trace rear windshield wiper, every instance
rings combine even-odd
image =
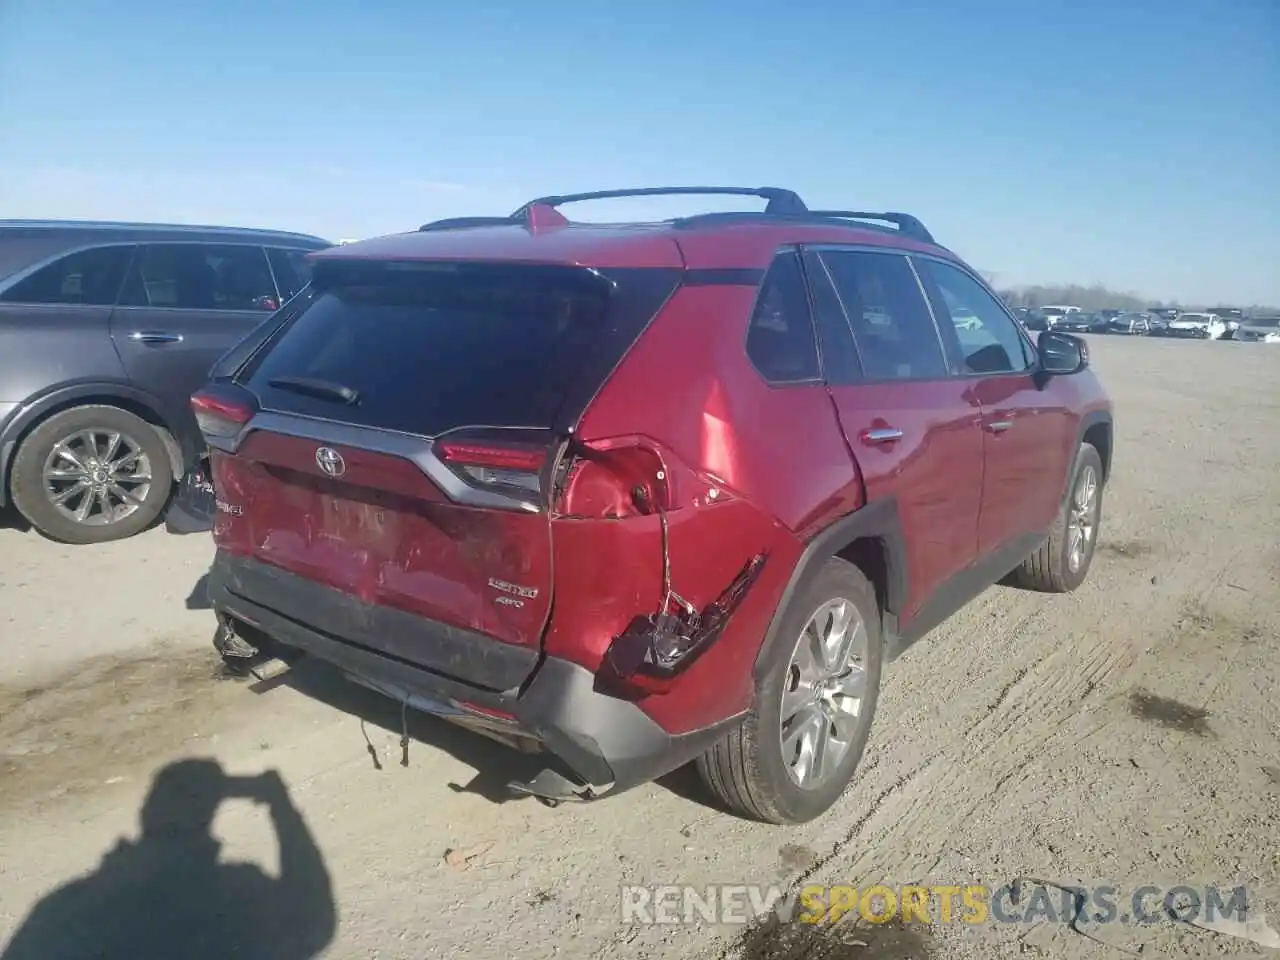
[[[303,377],[286,377],[271,378],[267,383],[272,387],[311,396],[319,399],[335,401],[351,405],[355,404],[359,397],[359,392],[351,387],[323,380]]]

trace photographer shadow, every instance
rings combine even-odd
[[[328,945],[336,932],[337,914],[330,878],[321,853],[276,771],[253,777],[229,777],[215,760],[197,759],[174,762],[157,773],[141,813],[141,834],[137,840],[121,840],[92,872],[48,894],[35,906],[0,956],[0,960],[55,960],[90,957],[106,960],[158,957],[310,960]],[[219,863],[220,842],[211,833],[214,817],[224,800],[246,798],[267,807],[278,837],[280,876],[274,878],[252,863]]]

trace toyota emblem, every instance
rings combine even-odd
[[[329,447],[321,447],[316,450],[315,459],[317,464],[324,473],[331,477],[340,477],[346,472],[346,462],[339,452]]]

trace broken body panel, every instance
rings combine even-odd
[[[365,242],[319,255],[305,310],[283,323],[195,400],[212,452],[218,555],[209,587],[227,649],[234,634],[313,653],[400,701],[508,740],[535,741],[568,768],[525,788],[546,796],[592,795],[649,780],[697,756],[751,709],[758,666],[806,566],[868,538],[880,544],[886,633],[917,634],[946,607],[973,570],[1005,540],[1014,564],[1057,509],[1060,490],[1032,491],[1020,473],[1033,449],[984,436],[983,423],[1063,406],[1062,386],[1022,377],[828,385],[821,369],[795,383],[767,383],[744,348],[763,279],[779,251],[777,227],[744,223],[733,230],[480,226]],[[908,237],[839,225],[789,228],[787,249],[835,242],[947,258],[947,251]],[[1070,437],[1036,476],[1063,475]],[[891,418],[901,441],[884,446],[874,436]]]
[[[379,380],[344,369],[345,358],[310,366],[254,357],[195,400],[210,426],[211,467],[218,500],[213,532],[220,552],[210,588],[227,634],[244,633],[265,649],[271,636],[334,661],[369,684],[436,714],[533,736],[564,760],[584,745],[572,773],[597,789],[658,774],[653,764],[682,763],[750,705],[750,664],[803,546],[804,531],[857,506],[860,490],[829,402],[822,390],[790,390],[779,405],[743,358],[712,381],[667,377],[673,355],[743,343],[755,286],[720,287],[742,310],[712,310],[705,286],[675,286],[679,276],[662,269],[641,277],[648,294],[605,312],[604,343],[584,339],[571,389],[531,406],[485,400],[483,416],[420,404],[397,409],[389,428],[377,420]],[[758,431],[762,417],[811,486],[808,498],[771,479],[771,459],[736,435],[744,421]],[[466,473],[477,451],[487,470],[512,447],[537,454],[512,478]],[[369,303],[356,277],[330,281],[346,302]],[[830,435],[826,444],[807,443],[789,425],[799,421]],[[656,404],[641,412],[634,403],[638,377]],[[605,732],[591,721],[602,710],[619,732]],[[553,682],[589,687],[589,693],[556,692]],[[349,338],[331,356],[348,357],[360,346]],[[325,269],[317,266],[318,304],[325,302]],[[584,387],[581,369],[595,362],[600,373]],[[313,335],[326,351],[335,331],[318,329]],[[836,476],[845,493],[834,502],[828,493]]]

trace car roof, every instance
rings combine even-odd
[[[104,221],[0,219],[0,241],[17,239],[50,241],[63,240],[78,242],[213,241],[276,243],[319,249],[329,246],[332,242],[314,235],[273,229],[223,226]]]
[[[319,260],[491,260],[609,268],[648,267],[701,269],[766,267],[780,246],[802,243],[854,244],[931,253],[954,259],[954,255],[936,243],[920,222],[907,214],[809,210],[793,192],[776,188],[667,187],[609,191],[541,198],[527,203],[510,216],[454,218],[427,224],[415,231],[389,235],[334,247],[312,256]],[[580,200],[676,194],[752,195],[770,201],[764,212],[710,213],[654,222],[601,224],[569,221],[557,207]],[[881,219],[895,226],[861,222]]]
[[[572,224],[545,230],[531,230],[522,226],[484,226],[436,232],[415,232],[390,235],[329,248],[312,256],[324,260],[436,260],[488,260],[559,264],[601,268],[651,267],[702,269],[727,268],[757,268],[767,266],[779,247],[788,244],[849,243],[954,256],[943,248],[870,230],[835,226],[739,222],[718,226],[683,230],[671,224]]]

